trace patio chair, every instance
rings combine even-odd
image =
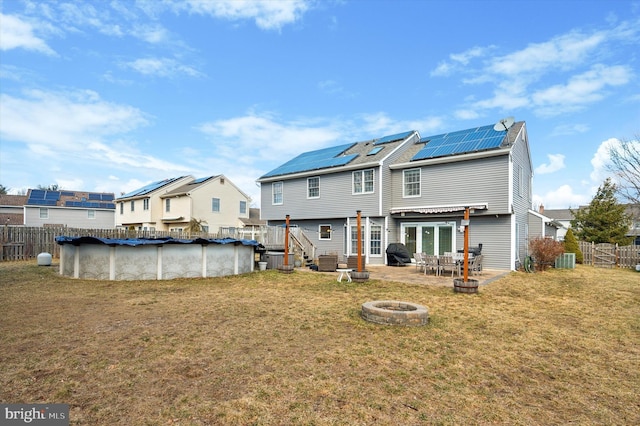
[[[460,274],[460,265],[454,260],[452,256],[442,255],[439,259],[439,265],[441,272],[448,271],[446,270],[451,270],[452,278],[457,271],[458,277]]]
[[[437,277],[440,273],[440,269],[437,256],[433,255],[430,255],[422,254],[422,258],[424,262],[425,274],[426,275],[428,270],[430,270],[434,272]]]
[[[474,257],[470,263],[469,268],[470,271],[472,275],[477,275],[481,273],[482,269],[482,265],[483,255],[479,254],[481,255],[474,256]]]
[[[413,253],[413,256],[416,262],[416,269],[417,271],[421,271],[425,266],[424,260],[422,256],[422,253]]]

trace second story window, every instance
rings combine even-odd
[[[124,202],[120,202],[119,205],[120,203],[120,214],[122,215],[124,211]]]
[[[40,219],[48,219],[49,215],[48,214],[49,211],[48,208],[40,208],[39,211],[39,215]]]
[[[421,187],[420,183],[421,177],[421,169],[412,169],[408,170],[403,170],[403,197],[417,197],[421,195]]]
[[[240,214],[245,215],[247,212],[247,202],[245,201],[240,201]]]
[[[170,212],[171,208],[171,198],[170,200],[169,198],[165,200],[165,210],[166,212]]]
[[[220,212],[220,199],[218,198],[212,198],[212,212]]]
[[[272,204],[277,205],[282,205],[283,203],[283,182],[274,182],[272,185]]]
[[[370,193],[374,192],[374,169],[368,169],[366,170],[355,171],[352,173],[353,193],[355,194]]]
[[[143,198],[143,210],[149,210],[149,198],[145,198],[144,200]]]
[[[308,189],[307,198],[319,198],[320,196],[320,178],[318,177],[314,177],[312,178],[308,178],[307,181],[307,187]]]
[[[135,211],[135,202],[133,199],[130,203],[130,207],[132,213],[133,212]]]
[[[95,215],[96,211],[91,209],[89,210],[87,210],[87,218],[90,219],[95,219]]]

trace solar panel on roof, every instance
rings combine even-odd
[[[55,200],[55,201],[59,200],[60,196],[60,191],[47,191],[45,195],[45,200]]]
[[[451,155],[461,154],[499,148],[507,133],[494,130],[492,125],[476,128],[464,130],[428,137],[422,138],[420,142],[425,142],[425,146],[412,158],[412,161]]]
[[[408,131],[406,132],[400,133],[392,135],[385,136],[381,138],[376,140],[373,145],[378,145],[393,142],[398,140],[402,140],[406,138],[411,135],[414,131]]]
[[[30,197],[28,198],[33,199],[44,199],[45,197],[46,191],[44,190],[31,190]]]
[[[65,196],[70,197],[75,196],[75,192],[71,191],[62,191],[61,194],[61,196]]]
[[[174,178],[172,179],[167,179],[151,183],[141,188],[135,190],[129,193],[122,196],[121,198],[126,198],[130,197],[143,195],[151,192],[166,184],[181,178]]]
[[[341,145],[303,153],[273,170],[263,176],[268,177],[320,169],[344,165],[356,158],[358,154],[341,155],[355,144],[345,144]]]
[[[192,184],[198,184],[203,182],[213,177],[214,176],[206,176],[208,177],[199,178],[190,183]]]

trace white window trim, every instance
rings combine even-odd
[[[49,219],[49,209],[47,208],[39,208],[39,219]],[[44,212],[44,216],[43,214]]]
[[[90,219],[95,219],[96,217],[96,210],[90,209],[88,209],[87,212],[87,218]]]
[[[352,172],[352,195],[356,195],[371,194],[375,193],[375,169],[371,168],[369,169],[357,170]],[[365,186],[366,188],[365,181],[365,171],[371,171],[372,175],[371,183],[373,183],[373,187],[371,191],[366,191]],[[361,177],[362,191],[357,193],[355,190],[355,177],[358,173]]]
[[[212,213],[221,213],[221,198],[217,197],[212,197],[211,201]],[[218,208],[216,211],[214,208],[214,200],[217,200],[218,202]]]
[[[383,243],[384,245],[383,236],[383,231],[384,227],[382,225],[374,223],[369,224],[368,237],[369,237],[368,242],[368,252],[370,257],[375,258],[382,258],[384,251]],[[380,253],[371,253],[373,247],[372,242],[373,242],[372,235],[373,227],[380,228]]]
[[[272,185],[272,194],[271,199],[272,205],[283,205],[284,199],[284,183],[283,181],[279,181],[277,182],[273,182]],[[276,186],[280,185],[281,190],[280,195],[281,193],[281,201],[277,203],[275,201],[274,203],[275,190]]]
[[[309,177],[311,178],[307,178],[307,199],[319,199],[320,197],[320,177]],[[316,196],[310,196],[309,193],[311,188],[310,187],[310,181],[312,180],[317,180],[318,184],[317,188],[318,190],[318,195]]]
[[[319,240],[326,241],[328,241],[332,239],[332,228],[330,224],[321,224],[319,225],[318,226],[318,236]],[[322,235],[322,227],[328,227],[329,229],[329,238],[323,238]]]
[[[403,198],[416,198],[421,197],[421,191],[422,187],[421,182],[421,168],[414,168],[410,169],[407,169],[403,170],[403,174],[402,175],[403,179],[402,188]],[[406,192],[406,180],[405,182],[406,173],[411,171],[415,171],[417,170],[418,172],[418,194],[416,195],[407,195]]]

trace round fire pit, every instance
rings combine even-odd
[[[388,325],[419,326],[426,325],[428,321],[428,310],[424,306],[412,303],[400,301],[388,301],[371,301],[362,304],[362,316],[365,320],[379,324]]]

